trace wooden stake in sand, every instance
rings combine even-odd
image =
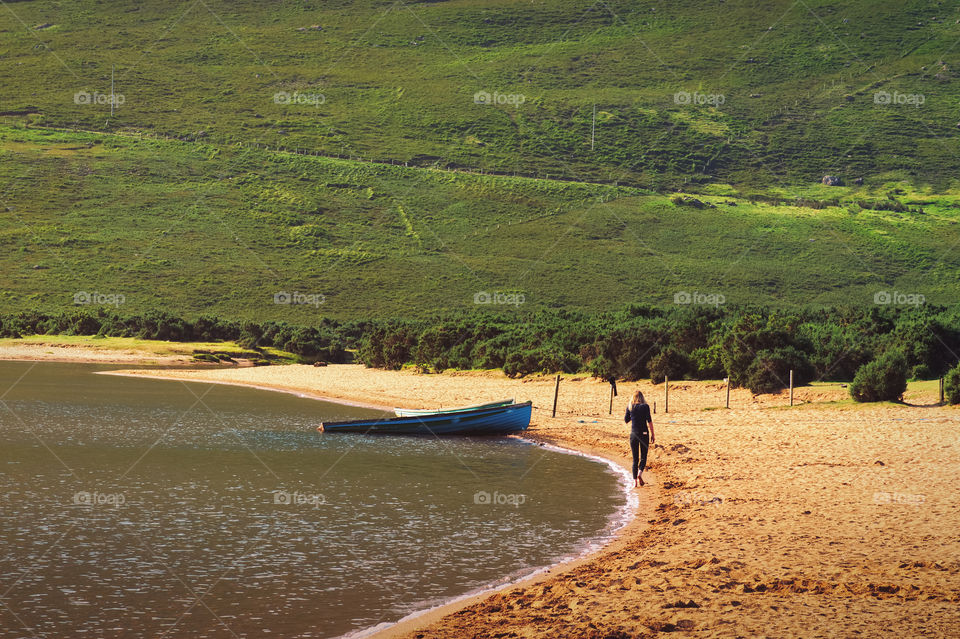
[[[726,386],[726,408],[729,409],[730,407],[730,381],[729,377],[724,379]]]
[[[553,406],[552,417],[555,417],[556,415],[557,404],[560,380],[561,378],[559,373],[556,378],[555,394],[554,397]]]
[[[664,384],[665,384],[664,388],[665,392],[664,411],[665,414],[669,412],[669,377],[665,376]]]
[[[790,406],[794,406],[793,397],[793,391],[794,371],[791,369],[789,373],[789,386]]]

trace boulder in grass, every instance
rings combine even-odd
[[[843,182],[841,178],[836,176],[829,175],[825,175],[821,180],[822,184],[829,186],[843,186]]]
[[[717,208],[714,204],[702,201],[691,196],[679,195],[671,198],[671,201],[678,206],[688,206],[698,209]]]

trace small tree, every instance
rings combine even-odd
[[[806,358],[803,353],[792,347],[785,347],[769,350],[762,350],[758,352],[753,360],[746,370],[744,385],[754,394],[776,393],[787,387],[790,376],[790,371],[794,370],[794,386],[800,386],[808,384],[813,377],[813,368]]]
[[[657,384],[661,383],[668,377],[672,379],[680,379],[689,372],[691,365],[689,357],[674,346],[668,346],[650,360],[648,367],[652,383]]]
[[[944,382],[944,391],[946,400],[951,404],[960,404],[960,363],[946,374]]]
[[[886,354],[862,366],[857,372],[853,381],[850,386],[851,397],[857,402],[899,401],[906,389],[907,377],[907,365],[906,360],[902,353],[895,351]]]

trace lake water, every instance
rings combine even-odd
[[[332,637],[393,621],[410,613],[518,576],[578,552],[610,534],[627,501],[619,479],[605,464],[512,439],[392,438],[315,432],[319,421],[379,415],[376,411],[311,400],[287,394],[220,385],[141,379],[92,374],[111,366],[0,361],[0,637]]]

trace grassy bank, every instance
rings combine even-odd
[[[64,354],[63,349],[73,349],[80,360],[86,352],[93,351],[108,353],[122,353],[136,355],[148,360],[155,357],[162,359],[177,357],[192,359],[197,353],[215,354],[222,359],[228,358],[235,359],[269,358],[272,364],[291,363],[297,360],[295,355],[275,348],[265,348],[258,352],[254,352],[233,342],[178,342],[120,337],[110,337],[79,335],[27,335],[20,338],[0,338],[0,352],[14,348],[31,347],[51,349],[48,354]]]

